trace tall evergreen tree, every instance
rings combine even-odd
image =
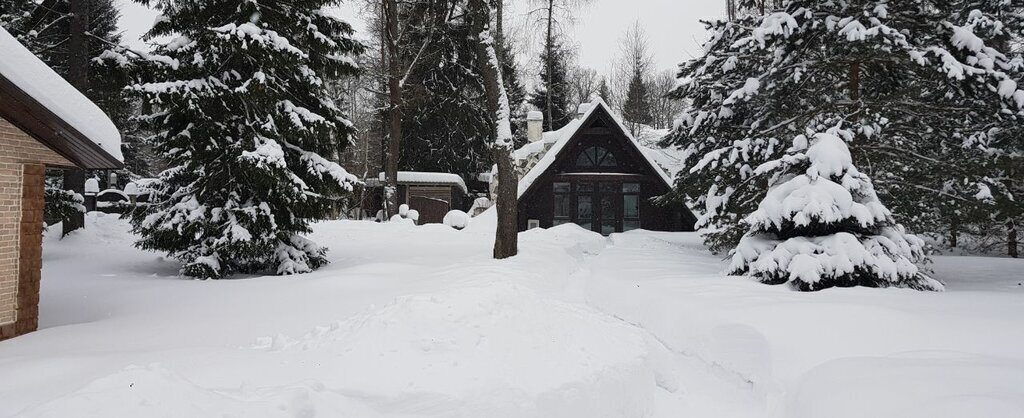
[[[979,190],[998,192],[994,179],[1003,178],[999,160],[1019,161],[1024,137],[1024,96],[1021,59],[996,48],[1012,24],[999,20],[1010,15],[1008,2],[979,0],[889,2],[882,0],[831,1],[823,0],[785,0],[782,8],[728,22],[709,23],[713,36],[705,47],[706,55],[683,66],[679,77],[687,81],[672,94],[679,99],[692,101],[693,106],[682,115],[681,126],[664,142],[684,148],[688,168],[678,181],[678,194],[692,196],[705,210],[698,226],[712,228],[707,241],[714,249],[730,249],[747,233],[758,234],[757,218],[742,222],[795,173],[792,168],[807,149],[800,137],[837,128],[852,135],[843,137],[863,175],[873,179],[880,200],[892,208],[895,222],[913,222],[920,205],[935,201],[972,208],[980,204]],[[875,226],[862,224],[855,236],[866,246]],[[831,229],[799,230],[803,237],[819,237],[836,232],[834,224]],[[1008,188],[997,188],[1009,200],[1020,201]],[[833,283],[851,283],[848,279],[835,277]],[[884,224],[899,232],[898,225]]]
[[[630,81],[625,100],[622,105],[623,117],[627,123],[633,135],[638,135],[642,126],[649,125],[653,122],[652,107],[650,93],[648,89],[648,85],[644,79],[642,73],[636,71]]]
[[[529,103],[538,109],[547,109],[550,92],[551,110],[550,115],[545,111],[544,125],[546,130],[556,130],[566,125],[573,118],[575,111],[568,102],[569,86],[567,82],[568,60],[568,52],[564,47],[562,43],[556,40],[550,49],[546,49],[540,56],[541,62],[550,62],[550,69],[543,69],[540,74],[540,83],[530,96]],[[548,51],[552,51],[550,56]]]
[[[511,112],[511,127],[515,145],[520,146],[527,142],[526,127],[526,115],[527,111],[524,105],[527,98],[527,93],[520,79],[518,66],[515,55],[511,50],[506,39],[504,45],[500,46],[498,50],[498,55],[502,65],[501,74],[503,83],[508,99]]]
[[[211,0],[160,0],[155,2],[164,14],[147,36],[173,36],[170,42],[158,47],[149,60],[151,67],[143,75],[144,81],[132,87],[155,111],[147,116],[158,135],[158,148],[172,165],[160,175],[162,200],[133,218],[134,231],[140,235],[139,247],[166,252],[183,262],[182,274],[200,278],[221,278],[234,273],[264,273],[290,274],[307,272],[326,264],[325,250],[301,235],[310,232],[309,223],[326,215],[334,198],[351,191],[357,179],[336,164],[322,157],[346,146],[353,129],[329,95],[327,81],[357,73],[352,55],[361,52],[363,46],[352,38],[352,27],[322,11],[332,0],[297,0],[286,3],[278,2]]]
[[[450,13],[463,4],[464,0],[429,1],[406,4],[401,13],[406,32],[401,48],[412,63],[403,91],[403,145],[401,149],[401,169],[416,171],[436,171],[454,173],[469,178],[491,167],[490,153],[485,139],[490,131],[489,116],[485,106],[483,86],[468,15]],[[429,50],[422,50],[425,41]]]

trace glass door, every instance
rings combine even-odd
[[[621,201],[619,190],[621,186],[617,183],[600,183],[599,187],[600,203],[599,211],[600,213],[600,222],[594,230],[604,235],[609,235],[619,230],[618,225],[622,218],[618,203]]]

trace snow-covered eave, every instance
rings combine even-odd
[[[7,121],[39,142],[65,158],[77,167],[94,170],[123,168],[123,161],[109,153],[105,149],[82,133],[71,124],[37,101],[0,73],[0,111],[0,117]]]
[[[114,169],[123,167],[121,148],[121,134],[102,110],[30,52],[5,30],[0,27],[0,87],[0,116],[76,165],[88,169]]]
[[[560,136],[540,160],[518,183],[518,198],[522,198],[529,190],[539,177],[550,168],[566,145],[579,133],[580,128],[586,124],[598,109],[602,108],[616,124],[618,128],[649,166],[651,170],[655,172],[668,188],[672,188],[674,180],[652,158],[649,154],[643,151],[637,141],[625,126],[622,121],[615,117],[606,103],[600,98],[593,102],[587,111],[579,119],[572,121],[564,132],[559,132]]]
[[[434,172],[423,172],[399,171],[397,182],[403,185],[434,185],[457,186],[465,193],[469,193],[468,187],[462,177],[458,175],[450,173]],[[379,173],[378,180],[384,183],[385,179],[385,173]]]

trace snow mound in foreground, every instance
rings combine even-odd
[[[341,417],[373,417],[380,416],[355,401],[329,391],[321,384],[315,382],[279,388],[245,389],[234,391],[215,391],[200,387],[158,364],[143,367],[132,366],[112,375],[96,380],[75,393],[19,415],[32,418],[53,417],[221,417],[281,418],[324,416]]]
[[[840,418],[868,417],[895,418],[914,416],[941,418],[974,417],[1016,417],[1024,410],[1024,366],[1011,364],[1003,359],[951,352],[916,352],[888,358],[872,357],[844,358],[827,362],[809,371],[789,400],[795,418],[829,417]]]
[[[364,393],[367,398],[408,399],[432,399],[445,404],[445,410],[461,412],[452,416],[569,416],[604,417],[645,416],[658,385],[647,354],[657,347],[642,330],[585,306],[550,300],[518,285],[500,282],[486,286],[458,288],[437,293],[402,297],[386,307],[314,331],[298,339],[279,337],[261,339],[254,348],[270,351],[279,356],[319,362],[321,367],[338,372],[326,384],[334,390]]]

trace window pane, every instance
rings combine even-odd
[[[591,196],[579,195],[577,201],[577,220],[582,221],[587,221],[591,220],[593,216],[592,205],[592,200]]]
[[[593,183],[579,183],[577,186],[577,192],[580,193],[592,193],[593,191]]]
[[[578,158],[576,163],[578,167],[591,167],[594,165],[589,155],[585,152],[580,154]]]
[[[624,183],[623,186],[623,192],[626,193],[639,193],[640,191],[640,185],[637,183]]]
[[[618,194],[618,185],[614,183],[600,183],[599,186],[600,192],[603,194]]]
[[[570,191],[570,183],[553,183],[553,189],[555,193],[569,193]]]
[[[639,218],[639,195],[623,195],[623,212],[624,218],[629,219],[634,219]]]
[[[640,229],[640,221],[636,220],[627,220],[623,222],[623,230],[626,231]]]
[[[554,194],[554,216],[557,217],[567,218],[570,217],[570,195],[566,194]]]
[[[564,219],[556,219],[553,221],[553,225],[556,226],[557,226],[569,223],[569,221]]]
[[[600,165],[603,167],[615,167],[617,164],[614,155],[609,152],[608,152],[602,160],[601,159]]]
[[[611,195],[601,195],[601,215],[602,219],[609,220],[615,220],[617,216],[617,211],[616,204],[617,196]]]

